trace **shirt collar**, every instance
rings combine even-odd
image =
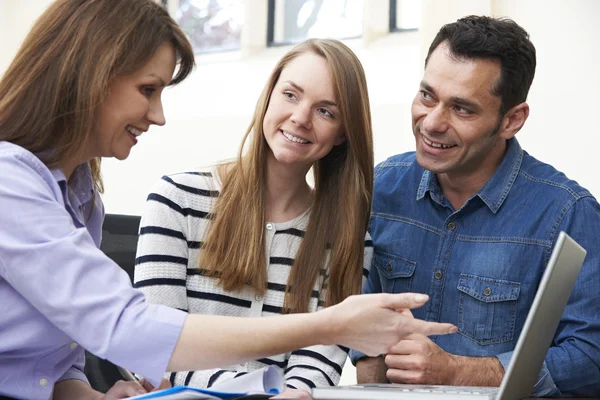
[[[427,170],[424,170],[418,189],[417,194],[416,201],[420,200],[424,197],[427,192],[431,192],[432,196],[435,193],[439,192],[439,186],[435,174]]]
[[[477,194],[488,207],[495,214],[501,206],[508,194],[519,172],[523,158],[523,151],[516,138],[513,138],[508,141],[508,147],[505,155],[501,163],[493,175],[480,190]],[[435,174],[427,170],[424,170],[417,192],[416,201],[421,200],[428,191],[433,200],[442,205],[443,196]]]
[[[488,180],[484,186],[477,194],[490,209],[495,214],[500,208],[511,189],[521,167],[523,159],[523,151],[516,138],[513,138],[508,141],[508,147],[504,158],[492,177]]]
[[[93,180],[92,177],[91,170],[88,163],[82,163],[75,168],[68,182],[61,168],[52,169],[51,172],[57,182],[66,196],[67,192],[67,188],[78,198],[80,203],[84,204],[91,200],[94,194]]]

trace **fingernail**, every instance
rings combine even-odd
[[[452,326],[454,327],[450,328],[450,332],[449,330],[450,333],[454,333],[458,332],[458,328],[456,326]]]
[[[425,302],[427,301],[429,297],[427,295],[423,294],[418,294],[415,296],[415,300],[419,302]]]

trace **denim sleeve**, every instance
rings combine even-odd
[[[544,362],[541,369],[536,382],[533,389],[532,397],[546,397],[559,396],[560,393],[553,380],[551,376],[547,367],[546,363]],[[507,371],[509,365],[514,352],[507,352],[496,356],[504,368],[505,371]]]
[[[600,206],[593,197],[584,195],[575,199],[565,210],[556,223],[556,232],[564,230],[587,251],[587,255],[556,332],[535,385],[532,395],[536,397],[556,396],[567,397],[595,397],[600,391],[600,314],[598,306],[600,302],[600,292],[596,289],[600,284],[600,275],[597,270],[600,263],[600,243],[597,239],[600,235]],[[508,368],[513,352],[496,355],[506,370]]]
[[[372,266],[368,277],[367,282],[362,292],[363,294],[376,293],[381,293],[382,289],[380,283],[378,269]],[[351,349],[349,355],[351,362],[355,365],[361,359],[367,356],[361,352]]]
[[[557,222],[558,230],[564,230],[586,250],[587,254],[582,268],[563,314],[551,346],[545,359],[545,363],[551,379],[559,390],[561,396],[570,397],[596,397],[600,391],[600,306],[600,291],[596,288],[600,287],[600,240],[600,205],[590,194],[579,197]]]
[[[595,397],[600,391],[600,314],[598,306],[600,302],[600,292],[596,289],[600,284],[600,276],[598,272],[600,263],[600,206],[596,200],[589,195],[584,194],[574,200],[556,222],[557,232],[562,230],[566,232],[586,250],[587,254],[582,268],[569,299],[537,380],[532,395],[536,397],[556,396],[565,397]],[[496,355],[506,370],[513,352]]]
[[[565,397],[595,397],[600,391],[600,314],[598,306],[600,302],[600,292],[596,289],[600,284],[600,275],[598,269],[600,262],[600,243],[597,239],[600,235],[600,206],[594,198],[588,195],[584,195],[575,199],[557,221],[557,231],[564,230],[587,251],[586,258],[547,354],[533,391],[532,395],[536,397],[556,396]],[[496,355],[506,370],[513,352]]]

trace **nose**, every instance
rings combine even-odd
[[[162,102],[159,99],[150,103],[150,107],[148,111],[147,117],[150,123],[156,125],[161,126],[165,125],[166,121],[163,110]]]
[[[291,116],[291,121],[295,124],[306,129],[310,129],[311,123],[312,107],[309,105],[297,104]]]
[[[436,106],[436,107],[429,109],[427,115],[423,118],[422,126],[425,131],[429,133],[444,133],[448,128],[448,118],[447,111],[440,105]]]

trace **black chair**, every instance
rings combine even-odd
[[[140,220],[140,216],[110,214],[106,214],[102,229],[102,235],[101,250],[124,270],[128,273],[131,281],[133,284],[133,278]]]
[[[101,250],[127,272],[132,282],[134,270],[140,220],[140,216],[110,214],[106,214],[102,229],[102,235]],[[118,381],[126,379],[120,371],[118,367],[107,360],[98,357],[86,351],[85,356],[86,360],[85,365],[84,372],[88,379],[92,388],[104,393]]]

